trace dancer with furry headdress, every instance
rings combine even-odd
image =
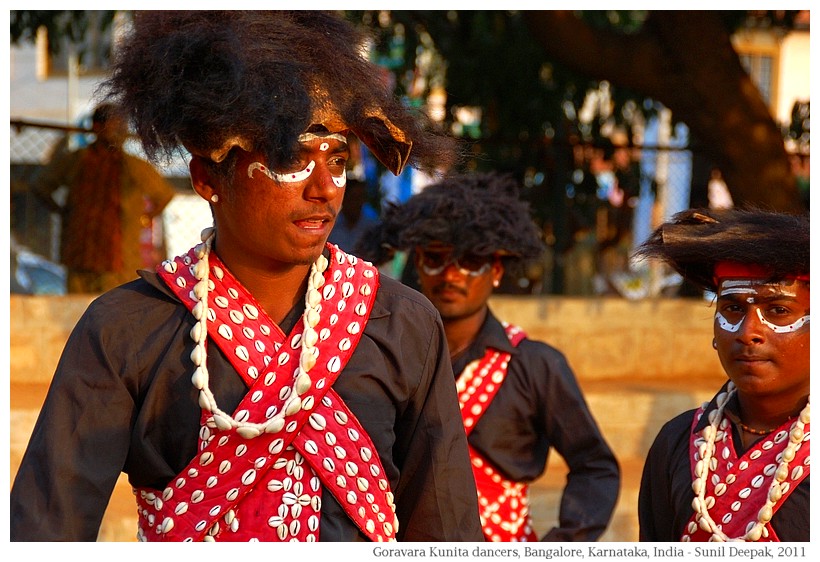
[[[643,473],[639,497],[640,540],[647,541],[809,541],[810,537],[810,285],[810,232],[808,216],[739,209],[719,211],[696,209],[680,213],[659,228],[637,251],[639,257],[663,259],[686,279],[716,295],[713,346],[729,379],[712,399],[697,409],[684,412],[664,425],[649,451]]]
[[[362,238],[361,256],[382,263],[394,250],[404,250],[413,255],[421,289],[441,313],[454,371],[464,425],[467,432],[485,538],[489,541],[595,541],[605,532],[619,496],[620,473],[618,464],[592,415],[564,354],[548,344],[528,338],[522,329],[497,319],[487,303],[505,272],[522,266],[540,255],[544,246],[526,203],[519,198],[518,184],[511,176],[493,173],[453,175],[427,187],[400,206],[390,208],[383,216],[381,225]],[[544,474],[550,452],[559,453],[569,468],[558,511],[558,524],[549,530],[533,528],[529,484]]]
[[[183,148],[189,154],[192,188],[211,205],[214,223],[191,250],[92,302],[69,339],[13,486],[10,510],[12,540],[94,540],[119,473],[126,472],[137,499],[139,541],[481,541],[473,478],[441,322],[434,308],[414,291],[380,275],[376,268],[326,242],[344,198],[349,136],[356,136],[396,175],[408,164],[426,169],[446,168],[455,153],[452,141],[394,99],[381,82],[379,70],[362,56],[363,37],[339,17],[323,12],[235,11],[137,12],[133,28],[120,47],[106,93],[132,122],[147,154],[155,159]]]

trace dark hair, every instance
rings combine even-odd
[[[363,58],[361,50],[366,36],[335,14],[321,11],[232,11],[177,11],[135,12],[132,28],[115,55],[112,76],[101,86],[106,98],[120,104],[130,119],[149,159],[156,160],[159,155],[171,156],[181,146],[214,149],[224,146],[228,139],[238,136],[246,138],[275,165],[291,158],[299,135],[310,125],[311,115],[324,103],[332,104],[346,124],[366,132],[375,143],[387,142],[388,132],[366,112],[376,106],[413,143],[409,163],[426,170],[450,164],[455,140],[434,129],[425,115],[411,111],[386,88],[380,68]]]
[[[381,224],[361,238],[360,246],[354,252],[363,258],[378,263],[385,261],[394,250],[411,250],[418,246],[424,247],[433,242],[441,242],[452,246],[455,257],[467,254],[486,255],[501,254],[506,263],[521,263],[539,257],[544,249],[539,230],[531,218],[529,204],[519,198],[518,185],[512,176],[493,173],[476,173],[450,176],[426,188],[400,206],[392,205],[385,208]]]
[[[657,228],[647,241],[640,246],[633,257],[638,258],[658,258],[665,261],[686,279],[702,288],[713,292],[717,289],[714,277],[714,268],[718,262],[729,261],[762,266],[771,272],[770,282],[808,273],[810,268],[810,232],[808,215],[787,214],[755,209],[735,209],[726,210],[692,209],[676,214],[670,221]]]
[[[103,124],[107,122],[110,118],[116,114],[117,109],[115,105],[110,103],[102,103],[97,105],[92,113],[92,123]]]

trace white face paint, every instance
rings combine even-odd
[[[777,295],[782,298],[796,298],[798,294],[787,286],[776,283],[761,283],[750,280],[726,280],[721,285],[718,297],[723,299],[729,295],[748,295],[745,300],[748,305],[756,305],[758,293],[757,287],[761,287],[765,291],[769,289],[776,290]],[[775,324],[764,317],[761,306],[755,306],[755,312],[761,323],[776,333],[780,334],[793,332],[810,323],[810,315],[805,315],[786,325]],[[734,323],[730,322],[721,312],[717,312],[715,317],[721,329],[730,333],[734,333],[738,331],[746,318],[745,314]],[[765,299],[760,304],[765,304]]]
[[[719,311],[715,317],[718,322],[719,327],[725,331],[732,333],[737,332],[745,318],[745,316],[738,322],[734,324],[730,323]]]
[[[311,160],[304,169],[296,172],[277,173],[267,167],[259,162],[253,162],[248,167],[248,177],[252,179],[254,171],[258,170],[274,181],[281,183],[294,183],[303,181],[309,178],[315,168],[315,161]],[[298,141],[302,144],[319,139],[328,139],[337,140],[347,145],[347,140],[344,135],[337,133],[333,133],[322,135],[311,133],[304,133],[299,136]],[[342,188],[346,186],[346,169],[339,175],[332,175],[331,177],[334,184],[337,188]],[[329,143],[323,141],[320,145],[319,150],[325,153],[330,147]]]
[[[806,315],[798,319],[793,323],[783,326],[779,326],[770,322],[763,317],[761,310],[758,307],[756,310],[758,317],[762,323],[770,328],[776,333],[787,333],[795,331],[810,322],[810,315]]]

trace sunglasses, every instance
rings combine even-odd
[[[485,274],[490,268],[493,258],[492,256],[481,256],[469,254],[454,260],[450,252],[444,252],[417,250],[420,268],[427,275],[433,276],[441,274],[450,264],[454,265],[461,274],[466,276],[475,277]]]

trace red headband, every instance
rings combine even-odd
[[[730,261],[722,261],[716,263],[714,269],[714,276],[715,284],[718,285],[721,279],[730,278],[763,279],[771,278],[772,270],[759,264],[751,263],[745,263]],[[788,276],[787,278],[800,280],[809,281],[809,274]]]

